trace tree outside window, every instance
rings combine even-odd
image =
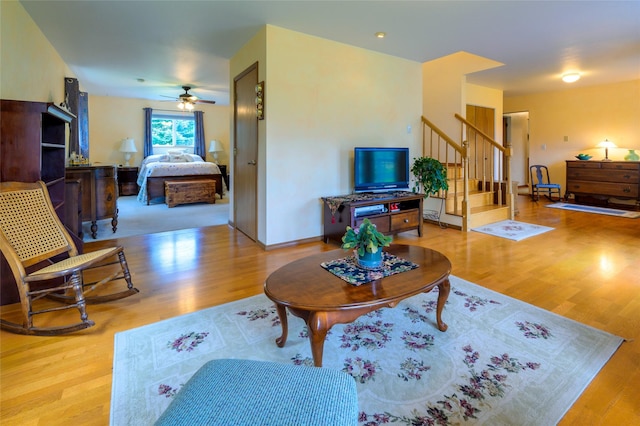
[[[193,118],[159,117],[154,117],[151,122],[152,132],[152,142],[153,146],[162,147],[179,147],[184,148],[188,147],[193,148],[195,139],[195,122]]]

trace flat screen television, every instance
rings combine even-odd
[[[399,190],[407,190],[409,187],[409,148],[371,147],[356,147],[354,150],[354,188],[355,192],[377,192]]]

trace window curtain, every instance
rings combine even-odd
[[[194,111],[195,129],[194,154],[198,155],[204,159],[206,159],[206,145],[204,132],[203,115],[204,113],[201,111]]]
[[[143,108],[144,112],[144,130],[143,151],[143,155],[145,159],[148,156],[153,154],[152,135],[151,120],[152,122],[152,108]]]

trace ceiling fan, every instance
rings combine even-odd
[[[201,103],[214,104],[217,102],[213,101],[200,99],[196,96],[190,93],[191,87],[186,85],[181,87],[185,92],[179,95],[178,100],[177,98],[178,103],[177,107],[183,110],[188,110],[190,111],[194,109],[196,103]]]

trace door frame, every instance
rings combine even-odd
[[[259,73],[258,62],[255,62],[233,78],[233,146],[234,194],[233,219],[236,229],[242,232],[254,241],[258,241],[258,161],[259,151],[258,147],[259,139],[259,131],[257,115],[257,110],[254,108],[247,108],[247,112],[252,113],[249,119],[254,121],[255,129],[251,129],[251,133],[256,135],[252,145],[255,150],[253,154],[255,166],[255,175],[252,183],[250,181],[250,189],[249,193],[242,193],[238,191],[239,187],[238,182],[243,182],[243,170],[244,164],[241,166],[238,162],[238,130],[239,126],[238,113],[239,108],[238,103],[238,91],[237,93],[238,82],[251,73],[255,71],[256,81],[252,83],[254,86],[258,83],[259,77]],[[249,226],[244,227],[244,220],[239,224],[243,227],[238,227],[238,205],[242,198],[254,196],[252,217],[249,218]],[[251,96],[256,97],[253,91]],[[241,120],[241,124],[247,120]]]

